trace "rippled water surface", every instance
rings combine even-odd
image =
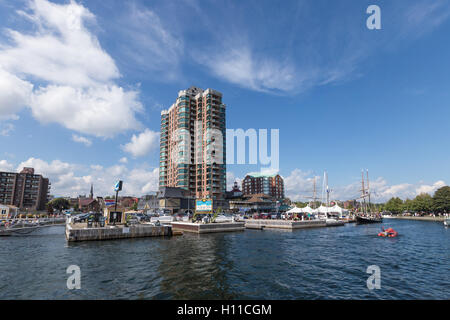
[[[341,227],[289,231],[267,230],[248,230],[244,232],[200,235],[187,234],[170,238],[147,238],[143,239],[66,244],[63,227],[51,227],[31,236],[0,238],[0,299],[450,299],[450,229],[445,229],[442,223],[398,220],[386,220],[383,225],[395,228],[401,234],[394,239],[376,237],[381,225],[358,226],[351,224]],[[366,281],[369,276],[366,272],[368,265],[378,265],[381,270],[381,290],[367,290]],[[66,268],[70,265],[78,265],[81,269],[81,290],[68,290]]]

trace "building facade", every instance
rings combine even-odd
[[[138,211],[142,211],[143,213],[147,213],[156,212],[159,208],[159,199],[158,199],[156,194],[154,195],[146,195],[139,199],[137,207]]]
[[[222,93],[211,89],[203,90],[194,86],[188,89],[180,91],[175,103],[167,110],[161,111],[160,166],[159,188],[168,187],[177,187],[189,191],[190,195],[199,199],[224,200],[226,188],[226,139],[225,106],[222,102]]]
[[[261,194],[265,194],[270,196],[276,199],[284,199],[284,183],[283,178],[279,175],[269,175],[254,173],[256,174],[247,174],[242,183],[242,190],[244,195]]]
[[[20,173],[6,172],[0,172],[0,204],[16,206],[21,209],[40,210],[45,210],[49,197],[49,192],[51,185],[48,178],[45,178],[41,175],[35,174],[33,168],[24,168]]]

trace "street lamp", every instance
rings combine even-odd
[[[118,196],[118,192],[122,190],[123,183],[124,182],[120,180],[115,184],[114,191],[116,192],[115,201],[115,206],[113,216],[113,225],[115,226],[116,219],[117,215],[117,208]]]

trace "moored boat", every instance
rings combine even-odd
[[[369,216],[365,217],[361,216],[356,216],[356,223],[359,224],[369,224],[376,223],[380,223],[384,220],[380,217],[375,217]]]
[[[450,218],[448,218],[444,220],[444,224],[447,228],[448,227],[450,226]]]
[[[345,222],[344,221],[340,221],[332,218],[328,218],[324,221],[326,222],[326,226],[332,227],[333,226],[344,226],[345,224]]]

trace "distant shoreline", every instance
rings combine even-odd
[[[393,216],[390,218],[387,219],[396,219],[413,220],[426,221],[443,222],[445,219],[445,217],[424,217],[406,216]]]

